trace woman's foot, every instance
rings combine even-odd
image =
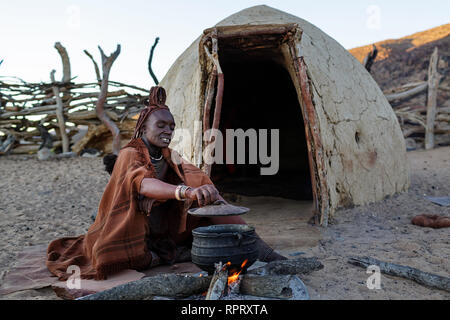
[[[272,248],[266,243],[257,235],[256,245],[258,250],[258,260],[262,261],[263,262],[269,262],[279,260],[286,260],[289,259],[281,255],[274,251],[274,249]]]
[[[151,257],[151,261],[149,267],[150,268],[155,267],[161,264],[161,260],[160,258],[155,252],[151,251],[150,250]]]

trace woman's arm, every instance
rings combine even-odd
[[[162,200],[175,199],[175,193],[176,185],[169,184],[157,179],[153,178],[144,178],[141,183],[140,193],[146,197],[154,199]]]
[[[177,185],[169,184],[157,179],[153,178],[144,178],[141,183],[140,193],[146,197],[161,200],[176,199],[175,192]],[[196,188],[192,188],[186,191],[186,198],[193,200],[197,200],[200,206],[211,204],[217,200],[222,199],[218,191],[214,186],[215,185],[207,184]]]

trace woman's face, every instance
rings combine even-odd
[[[149,143],[153,145],[161,148],[166,147],[170,144],[173,134],[175,127],[175,122],[171,112],[165,109],[152,112],[147,119],[143,127],[143,134],[146,138]]]

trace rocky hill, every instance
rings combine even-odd
[[[427,80],[430,57],[435,47],[437,47],[439,56],[438,71],[442,76],[437,98],[437,109],[438,117],[435,129],[440,133],[440,145],[448,145],[450,141],[450,117],[449,113],[450,105],[450,23],[397,39],[386,40],[349,50],[352,55],[362,63],[369,52],[376,46],[378,53],[370,72],[373,77],[385,94],[402,91],[398,89],[407,84],[416,84]],[[414,112],[425,122],[426,116],[427,94],[425,90],[420,93],[409,99],[398,101],[391,101],[392,107],[396,110],[405,110]],[[419,123],[400,120],[405,137],[409,136],[405,132],[413,132],[409,126]],[[420,142],[424,134],[415,132],[411,137]]]
[[[371,74],[384,92],[388,92],[405,84],[427,80],[427,72],[430,57],[433,51],[434,47],[438,47],[440,59],[438,68],[440,74],[444,76],[441,82],[442,85],[449,86],[450,78],[450,23],[444,25],[397,39],[386,40],[374,43],[378,50],[378,54],[371,69]],[[372,51],[372,44],[348,50],[350,53],[361,62],[363,61],[368,52]],[[441,91],[438,102],[439,106],[450,106],[449,96]]]

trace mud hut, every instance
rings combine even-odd
[[[171,108],[178,127],[187,130],[172,141],[172,146],[186,158],[211,173],[211,177],[221,191],[241,192],[248,195],[270,195],[298,199],[312,199],[314,205],[317,221],[326,226],[338,207],[367,204],[406,190],[410,185],[404,138],[394,112],[377,84],[361,64],[337,42],[315,26],[300,18],[267,6],[263,5],[249,8],[232,15],[203,32],[175,62],[161,82],[168,95],[167,103]],[[222,130],[232,128],[279,129],[279,169],[276,175],[261,176],[256,168],[262,167],[263,163],[231,165],[214,163],[209,169],[201,160],[203,151],[209,142],[203,140],[202,133],[211,128]]]

